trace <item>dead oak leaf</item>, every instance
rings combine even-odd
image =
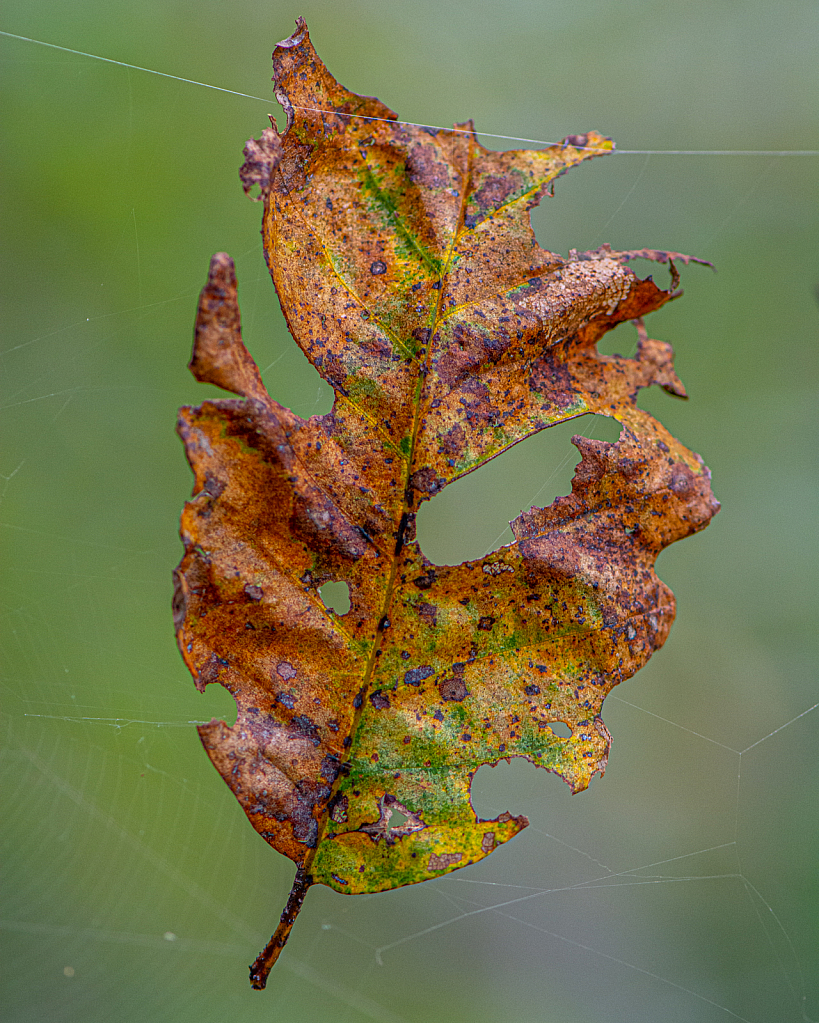
[[[301,20],[296,33],[273,52],[276,94],[287,114],[287,130],[267,129],[246,147],[241,181],[264,199],[264,248],[289,328],[300,347],[336,392],[332,412],[306,421],[272,400],[242,340],[233,262],[216,254],[200,301],[191,369],[196,377],[240,395],[180,411],[179,428],[196,481],[182,517],[183,559],[176,573],[175,618],[180,649],[200,688],[217,681],[233,694],[239,711],[234,727],[216,720],[198,729],[205,749],[259,833],[298,865],[296,882],[277,931],[250,971],[253,987],[263,987],[310,885],[321,882],[341,892],[374,892],[421,881],[478,861],[527,826],[523,815],[478,820],[470,802],[470,783],[479,766],[517,755],[562,776],[576,792],[605,769],[611,739],[600,714],[606,692],[638,670],[664,641],[674,615],[674,598],[652,569],[661,548],[704,527],[717,509],[703,463],[635,404],[638,389],[655,384],[684,397],[669,345],[650,339],[641,325],[636,357],[599,356],[595,343],[608,329],[656,310],[672,297],[680,255],[652,250],[552,254],[536,245],[528,214],[565,170],[614,146],[593,131],[540,151],[490,152],[479,145],[470,124],[448,131],[406,125],[377,100],[348,93],[326,71]],[[616,445],[574,437],[582,453],[570,495],[513,521],[516,542],[476,561],[443,568],[427,561],[414,538],[418,505],[455,480],[542,428],[588,413],[612,416],[623,425]],[[674,282],[667,292],[624,266],[634,256],[671,261]],[[329,580],[348,584],[351,610],[341,616],[323,605],[318,589]]]

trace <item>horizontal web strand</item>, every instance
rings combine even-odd
[[[56,44],[0,30],[0,35],[73,54],[143,72],[233,95],[269,103],[270,101],[261,97],[255,96],[166,73],[134,65],[110,58],[70,48]]]
[[[269,104],[271,100],[260,97],[128,63],[26,36],[0,30],[0,35],[96,60],[228,94]],[[781,157],[819,156],[819,150],[635,150],[615,149],[614,154],[625,155],[712,156]],[[342,111],[326,110],[320,108],[294,107],[300,110],[337,116],[355,117],[364,120],[397,123],[392,119],[347,113]],[[542,140],[475,131],[483,137],[547,146],[561,144]],[[398,121],[408,126],[457,133],[472,134],[469,129],[449,128],[415,122]],[[593,147],[575,146],[580,150],[587,148],[591,151]]]

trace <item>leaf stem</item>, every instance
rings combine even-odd
[[[265,947],[250,967],[250,978],[252,989],[264,990],[270,972],[287,941],[291,930],[300,910],[307,891],[313,883],[313,877],[300,867],[296,873],[293,885],[277,928]]]

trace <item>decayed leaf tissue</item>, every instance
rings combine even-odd
[[[347,92],[321,64],[302,22],[273,52],[275,92],[288,117],[283,134],[270,127],[246,146],[241,182],[264,201],[264,252],[291,333],[336,394],[331,413],[303,420],[270,397],[241,338],[234,264],[226,254],[214,255],[199,307],[191,371],[240,397],[180,409],[179,428],[196,481],[180,525],[186,552],[177,571],[174,607],[179,646],[199,689],[218,681],[234,696],[239,711],[235,727],[216,720],[198,729],[205,749],[259,834],[297,864],[296,880],[277,930],[250,970],[253,987],[263,988],[310,885],[323,883],[342,893],[376,892],[437,877],[485,857],[528,825],[520,814],[479,821],[470,802],[470,783],[479,766],[517,755],[562,776],[576,793],[605,769],[611,738],[600,714],[605,694],[637,671],[664,642],[674,616],[674,597],[652,570],[662,548],[705,527],[718,508],[703,462],[636,405],[637,390],[654,384],[684,398],[668,344],[649,338],[640,319],[674,297],[680,254],[645,250],[552,254],[536,245],[528,213],[571,166],[613,150],[611,141],[592,131],[539,151],[491,152],[479,145],[469,122],[453,131],[408,126],[378,100]],[[612,416],[622,425],[617,444],[574,437],[582,454],[569,495],[520,515],[511,525],[517,541],[477,561],[444,568],[428,562],[414,538],[419,504],[524,438],[584,412]],[[638,320],[639,344],[635,358],[598,355],[596,341],[626,320]],[[636,255],[670,263],[673,284],[667,292],[624,265]],[[330,580],[348,584],[351,607],[344,615],[325,607],[318,589]],[[572,731],[563,739],[550,726],[559,721]]]

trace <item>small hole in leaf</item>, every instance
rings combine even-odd
[[[345,615],[350,609],[351,604],[349,587],[347,583],[342,581],[324,583],[319,589],[319,593],[322,600],[328,610],[334,611],[337,615]]]
[[[405,824],[409,820],[408,816],[397,809],[395,807],[389,820],[389,827],[392,829],[398,828]]]
[[[549,722],[549,727],[556,736],[563,738],[570,738],[572,735],[572,730],[567,724],[561,721],[556,721],[552,722]]]
[[[556,496],[569,494],[575,466],[580,459],[580,452],[569,442],[572,436],[578,434],[614,443],[620,438],[620,424],[610,417],[585,415],[546,429],[511,448],[443,489],[441,493],[422,505],[417,516],[417,537],[424,555],[437,565],[451,565],[478,558],[513,542],[514,538],[508,523],[524,509],[548,506]]]
[[[237,717],[237,706],[235,698],[220,684],[213,683],[206,686],[203,694],[199,697],[196,706],[196,713],[201,721],[205,722],[211,719],[221,720],[231,727],[235,724]]]

